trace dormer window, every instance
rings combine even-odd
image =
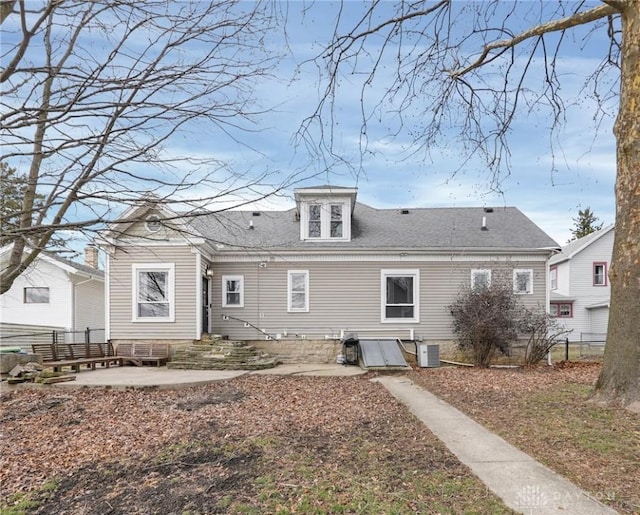
[[[308,230],[309,238],[321,238],[321,204],[309,204],[309,228]]]
[[[343,206],[340,204],[336,204],[330,206],[331,214],[330,238],[342,238],[343,234],[342,214],[343,210]]]
[[[312,240],[349,240],[349,226],[345,224],[344,212],[349,212],[346,204],[329,201],[315,201],[307,204],[303,204],[303,221],[306,220],[302,227],[303,231],[302,238]]]
[[[357,189],[334,186],[322,186],[294,190],[297,206],[297,219],[300,223],[300,240],[310,242],[347,242],[351,240],[351,222],[356,200]]]

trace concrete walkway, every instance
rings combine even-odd
[[[58,383],[52,386],[60,388],[78,388],[89,387],[119,389],[142,388],[171,389],[196,386],[249,374],[266,375],[336,376],[350,376],[363,374],[367,372],[358,367],[333,364],[293,364],[282,365],[269,369],[254,371],[232,370],[187,370],[169,369],[165,367],[135,367],[131,366],[103,368],[73,374],[74,381]]]
[[[510,508],[524,514],[539,515],[591,515],[617,514],[615,510],[607,507],[576,486],[487,430],[459,411],[404,377],[383,376],[373,380],[380,382],[420,420],[495,494]]]

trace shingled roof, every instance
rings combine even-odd
[[[381,249],[431,250],[438,251],[454,249],[497,250],[509,249],[522,251],[538,249],[558,249],[559,245],[515,207],[503,207],[490,210],[481,207],[467,208],[376,209],[361,203],[356,203],[353,215],[351,241],[301,241],[299,223],[295,209],[284,211],[232,211],[211,214],[194,218],[190,223],[204,237],[218,244],[218,248],[231,250],[244,248],[300,251],[305,250],[338,249],[350,251]],[[482,229],[483,217],[486,221],[486,229]]]

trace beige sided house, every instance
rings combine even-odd
[[[98,243],[106,252],[106,335],[113,343],[157,340],[181,344],[201,339],[204,333],[220,334],[236,340],[269,340],[276,354],[278,341],[310,346],[312,341],[339,340],[345,333],[354,332],[361,337],[398,338],[432,343],[452,340],[451,318],[447,308],[464,285],[489,282],[498,275],[512,277],[514,289],[528,307],[549,306],[548,261],[559,245],[516,208],[454,208],[378,209],[356,202],[356,188],[325,186],[295,190],[296,207],[285,211],[203,213],[194,218],[183,219],[148,200],[125,215],[128,222],[106,231]]]

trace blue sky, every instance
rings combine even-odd
[[[583,40],[584,31],[578,30],[559,57],[559,72],[566,105],[565,123],[552,134],[549,130],[551,119],[548,110],[535,108],[524,113],[516,122],[510,135],[511,173],[501,175],[500,192],[491,191],[491,176],[480,161],[473,160],[463,165],[455,134],[451,135],[451,145],[432,148],[429,156],[408,154],[409,136],[402,131],[392,138],[386,130],[395,123],[393,113],[387,108],[388,118],[369,125],[369,147],[377,152],[367,154],[362,160],[362,171],[356,175],[348,166],[338,163],[325,174],[322,163],[310,161],[304,146],[295,146],[293,137],[304,117],[313,113],[323,89],[315,63],[307,63],[296,69],[295,65],[316,56],[323,41],[328,41],[332,33],[335,4],[327,2],[312,4],[291,1],[289,8],[288,40],[293,56],[282,61],[273,80],[260,83],[255,92],[267,104],[277,105],[276,110],[264,118],[263,130],[251,137],[251,146],[259,150],[260,156],[239,148],[208,149],[223,152],[239,167],[268,166],[285,174],[300,172],[302,177],[315,176],[297,185],[332,184],[359,187],[358,200],[378,208],[420,207],[517,206],[561,245],[566,243],[579,209],[589,207],[606,226],[614,221],[615,142],[612,131],[615,103],[609,102],[609,114],[601,118],[594,100],[580,90],[603,56],[598,50],[606,47],[605,34],[594,34],[586,44]],[[358,136],[361,122],[358,104],[358,77],[345,75],[338,97],[336,135],[341,155],[357,168],[359,163]],[[266,209],[292,206],[290,197],[264,201],[258,206]],[[345,26],[356,17],[362,2],[347,2]],[[370,89],[370,99],[381,96],[386,84],[384,80],[374,81]],[[309,7],[304,19],[300,20],[298,13],[303,6]],[[283,42],[274,36],[274,49]],[[543,71],[538,60],[538,73]]]
[[[427,117],[436,93],[428,88],[420,92],[403,112],[402,124],[397,112],[399,98],[382,101],[398,62],[393,52],[420,54],[423,43],[405,39],[401,48],[391,45],[379,65],[379,74],[366,87],[365,114],[374,114],[367,123],[367,153],[361,155],[362,114],[360,108],[360,90],[379,48],[381,38],[370,39],[355,68],[345,67],[340,76],[332,127],[338,160],[324,161],[295,136],[305,118],[313,114],[325,91],[322,63],[313,60],[331,39],[339,3],[320,0],[282,2],[276,5],[287,14],[287,21],[265,41],[272,55],[281,57],[270,78],[257,79],[253,92],[257,105],[265,111],[247,131],[232,134],[240,143],[207,125],[196,125],[170,139],[163,150],[167,156],[183,155],[223,160],[235,174],[261,175],[266,171],[272,184],[291,183],[286,193],[251,206],[263,209],[291,208],[293,204],[293,187],[323,184],[358,187],[358,200],[377,208],[423,207],[516,206],[560,244],[566,244],[579,209],[590,208],[606,226],[614,221],[615,142],[612,131],[616,99],[606,99],[604,116],[587,81],[603,58],[608,44],[606,30],[590,34],[580,27],[566,37],[556,63],[565,106],[563,123],[551,133],[553,119],[544,104],[530,102],[536,97],[544,69],[540,55],[531,63],[527,94],[509,133],[509,170],[499,176],[499,189],[481,159],[464,159],[464,141],[456,127],[462,118],[456,111],[446,113],[453,125],[442,130],[437,141],[425,151],[413,152],[412,139]],[[457,24],[450,33],[453,40],[465,37],[474,8],[486,4],[461,1],[452,2]],[[509,19],[515,21],[514,33],[531,25],[539,3],[526,1]],[[349,29],[362,14],[366,2],[348,0],[343,4],[341,29]],[[182,161],[169,170],[150,169],[144,173],[190,173],[192,164]],[[394,2],[380,2],[376,22],[392,16]],[[478,39],[465,40],[462,54],[469,56],[481,51]],[[484,80],[489,84],[500,84],[502,77],[496,68],[488,68]],[[105,45],[88,37],[89,48],[95,51]],[[17,19],[2,24],[9,30],[4,37],[17,28]],[[601,84],[615,84],[616,76],[600,76]],[[497,11],[511,10],[512,2],[499,2]],[[558,2],[543,3],[546,9],[558,9]],[[217,180],[231,172],[216,170]],[[558,37],[552,34],[546,40],[550,46]],[[317,136],[320,125],[313,125],[310,132]],[[330,129],[325,111],[323,130]],[[25,170],[25,163],[15,162],[13,166]],[[525,65],[521,58],[515,61],[515,68]],[[188,193],[191,198],[198,195],[197,189]]]

